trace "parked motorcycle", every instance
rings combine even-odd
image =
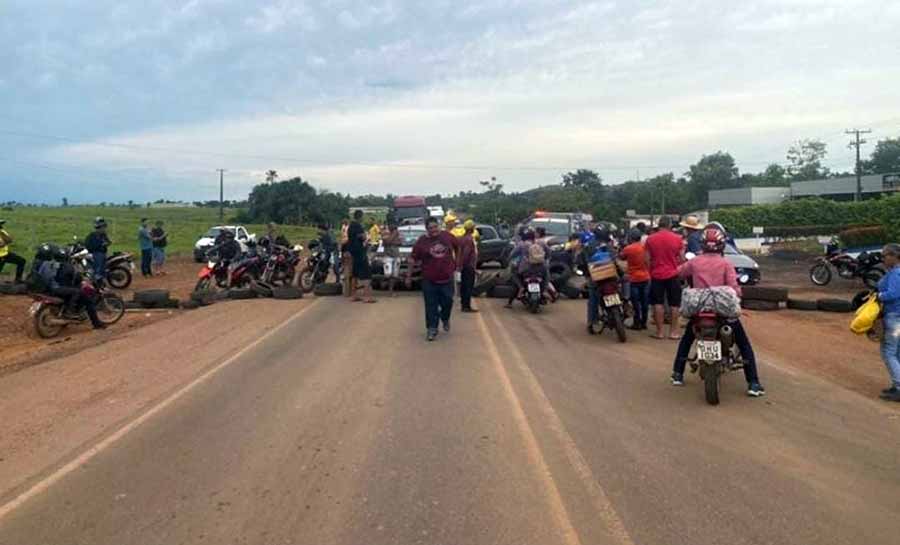
[[[882,257],[880,253],[861,252],[855,259],[845,251],[841,251],[836,241],[832,241],[827,247],[825,256],[817,258],[816,262],[809,271],[811,281],[818,286],[828,285],[832,278],[832,268],[836,271],[839,277],[846,279],[861,278],[866,286],[871,289],[876,289],[880,280],[885,274]]]
[[[741,354],[734,341],[733,331],[727,320],[715,313],[701,312],[690,320],[689,327],[693,328],[696,337],[694,354],[688,360],[692,373],[699,372],[700,377],[704,381],[706,401],[711,405],[719,405],[719,394],[721,377],[728,372],[743,369],[743,360]]]
[[[56,336],[68,325],[84,323],[90,321],[86,310],[83,306],[74,313],[67,312],[65,301],[61,298],[44,294],[33,294],[34,301],[29,311],[33,319],[37,334],[43,338],[51,338]],[[85,279],[81,285],[82,295],[93,299],[96,305],[99,320],[106,325],[112,325],[121,319],[125,311],[125,302],[120,296],[114,293],[107,292],[91,279]]]
[[[236,260],[238,264],[234,267],[214,254],[209,254],[207,262],[198,274],[198,280],[195,286],[195,291],[204,291],[216,289],[239,288],[249,287],[252,283],[260,278],[261,259],[258,255]]]
[[[330,264],[322,247],[318,241],[311,241],[308,246],[310,254],[302,271],[300,277],[300,287],[305,293],[309,293],[313,291],[316,285],[326,282],[329,272]]]
[[[265,285],[270,287],[279,286],[288,286],[293,284],[297,268],[300,262],[300,253],[302,250],[302,246],[296,246],[292,249],[286,247],[273,245],[270,249],[260,276],[260,282]]]
[[[126,289],[131,285],[133,277],[132,271],[135,269],[133,255],[127,252],[115,252],[107,256],[105,275],[106,282],[113,288],[118,289]],[[94,269],[92,255],[86,251],[81,243],[77,241],[68,248],[69,255],[78,257],[80,266],[87,272],[92,274]]]

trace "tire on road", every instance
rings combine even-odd
[[[7,283],[2,283],[0,286],[0,294],[9,295],[23,295],[27,293],[27,287],[25,284]]]
[[[787,304],[787,308],[790,309],[804,311],[818,311],[818,306],[817,301],[813,301],[794,299],[788,299]]]
[[[742,297],[752,300],[776,302],[777,303],[786,302],[788,299],[788,289],[779,287],[742,286]]]
[[[515,286],[511,285],[496,285],[490,292],[490,297],[494,298],[498,298],[507,299],[515,294],[517,290]]]
[[[743,308],[756,311],[772,311],[779,310],[780,306],[778,302],[749,299],[744,299],[741,303]]]
[[[343,286],[339,283],[323,283],[315,286],[313,293],[317,296],[336,296],[341,295],[343,291]]]
[[[143,290],[135,292],[133,298],[134,301],[145,306],[150,306],[163,304],[170,299],[170,293],[168,290],[156,289],[151,289],[147,290]]]
[[[277,300],[291,300],[303,298],[303,292],[300,288],[289,286],[287,287],[276,287],[272,289],[272,297]]]
[[[841,299],[827,298],[823,299],[818,299],[817,304],[818,310],[827,312],[846,313],[853,312],[852,303],[849,301]]]
[[[190,300],[196,303],[200,306],[206,306],[211,304],[216,301],[216,292],[208,290],[204,291],[194,291],[190,296]]]
[[[257,294],[253,290],[249,288],[233,288],[228,290],[228,295],[229,299],[236,300],[243,300],[256,298]]]
[[[193,300],[188,300],[181,302],[181,308],[185,310],[192,310],[200,308],[203,305],[197,301],[192,299]]]
[[[558,261],[556,262],[551,262],[549,266],[549,273],[550,279],[558,288],[564,285],[572,275],[572,268],[565,262]]]
[[[251,285],[250,290],[253,291],[259,297],[267,298],[272,297],[273,293],[273,289],[267,285],[255,282]]]

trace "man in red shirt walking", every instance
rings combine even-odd
[[[426,220],[427,233],[419,238],[414,247],[410,257],[411,262],[407,270],[406,283],[407,287],[411,286],[411,273],[414,263],[420,263],[422,270],[422,289],[425,306],[427,341],[433,341],[437,337],[439,322],[443,322],[444,331],[449,332],[454,293],[453,279],[457,266],[456,255],[459,251],[458,239],[450,233],[440,230],[436,217]]]
[[[631,329],[636,330],[646,329],[649,311],[649,298],[650,276],[648,268],[648,257],[644,245],[641,241],[643,234],[639,229],[635,228],[629,232],[629,244],[620,251],[620,258],[626,261],[628,266],[627,272],[630,288],[630,294],[634,315]]]
[[[658,222],[659,231],[649,236],[645,243],[646,250],[650,260],[650,302],[653,306],[654,316],[656,323],[656,332],[652,337],[660,339],[664,339],[663,332],[666,302],[672,308],[669,339],[678,339],[678,309],[681,303],[681,285],[678,273],[678,267],[684,260],[684,241],[680,236],[671,231],[672,221],[669,216],[662,216]]]

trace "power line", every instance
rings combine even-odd
[[[857,185],[855,197],[854,201],[861,201],[862,197],[861,178],[862,174],[862,170],[860,156],[860,146],[868,141],[860,138],[860,134],[868,134],[872,132],[871,129],[847,129],[844,134],[855,135],[855,142],[851,142],[848,147],[856,147],[856,171]]]
[[[219,187],[220,191],[219,220],[221,224],[224,220],[224,185],[224,181],[223,183],[225,169],[217,169],[220,175],[220,183]]]

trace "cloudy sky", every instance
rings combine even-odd
[[[723,150],[734,154],[742,171],[760,171],[768,162],[783,162],[785,149],[798,138],[819,138],[829,143],[829,165],[840,170],[852,168],[844,129],[857,126],[874,129],[871,140],[900,134],[900,2],[893,0],[632,0],[625,1],[483,0],[478,2],[389,0],[255,1],[1,0],[0,11],[0,200],[94,202],[165,198],[216,199],[218,168],[226,169],[226,198],[240,198],[272,168],[285,177],[299,174],[318,187],[350,193],[446,193],[477,188],[479,180],[494,176],[510,190],[556,182],[567,169],[595,168],[609,184],[669,171],[681,174],[703,154]]]

